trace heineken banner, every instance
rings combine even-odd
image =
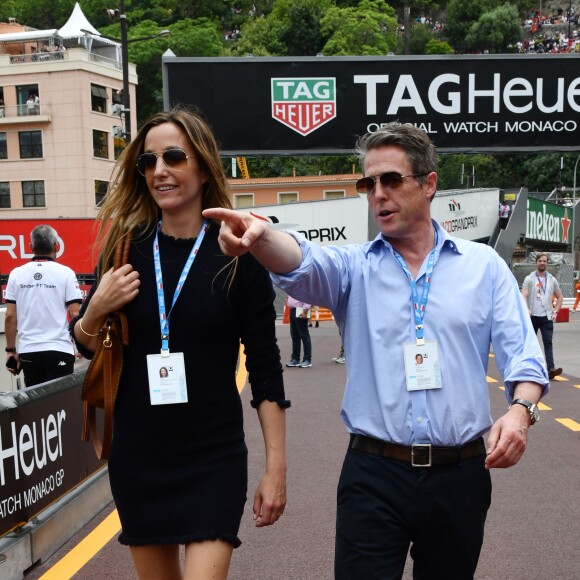
[[[526,238],[528,241],[533,240],[561,244],[571,244],[571,229],[573,213],[571,208],[545,201],[533,198],[528,198],[527,203],[527,215]]]
[[[562,151],[580,150],[580,55],[468,55],[407,57],[399,56],[371,57],[189,58],[163,56],[164,108],[179,104],[193,106],[207,119],[214,130],[224,155],[277,154],[351,154],[357,136],[377,130],[383,124],[395,120],[411,123],[424,129],[441,152]]]

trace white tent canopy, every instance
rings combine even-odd
[[[60,36],[64,38],[77,38],[86,35],[81,30],[87,31],[97,36],[101,35],[90,23],[84,14],[78,2],[77,2],[66,24],[58,31]]]

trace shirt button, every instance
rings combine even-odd
[[[423,419],[422,418],[420,415],[417,419],[417,422],[420,423],[421,423]]]

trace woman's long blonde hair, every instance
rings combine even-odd
[[[203,185],[202,200],[202,209],[214,207],[233,208],[228,193],[228,182],[220,158],[217,143],[207,123],[196,113],[186,108],[176,107],[167,112],[159,112],[146,121],[134,140],[129,144],[120,156],[115,166],[107,194],[97,216],[98,230],[95,247],[96,254],[101,256],[98,278],[112,266],[116,245],[129,231],[138,229],[145,234],[155,227],[161,216],[161,211],[150,194],[145,179],[137,169],[138,158],[144,151],[145,138],[151,129],[168,122],[176,125],[182,129],[188,137],[200,168],[207,178],[207,183]]]

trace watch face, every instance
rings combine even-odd
[[[537,405],[533,404],[530,408],[530,415],[532,423],[536,423],[539,419],[539,413]]]

